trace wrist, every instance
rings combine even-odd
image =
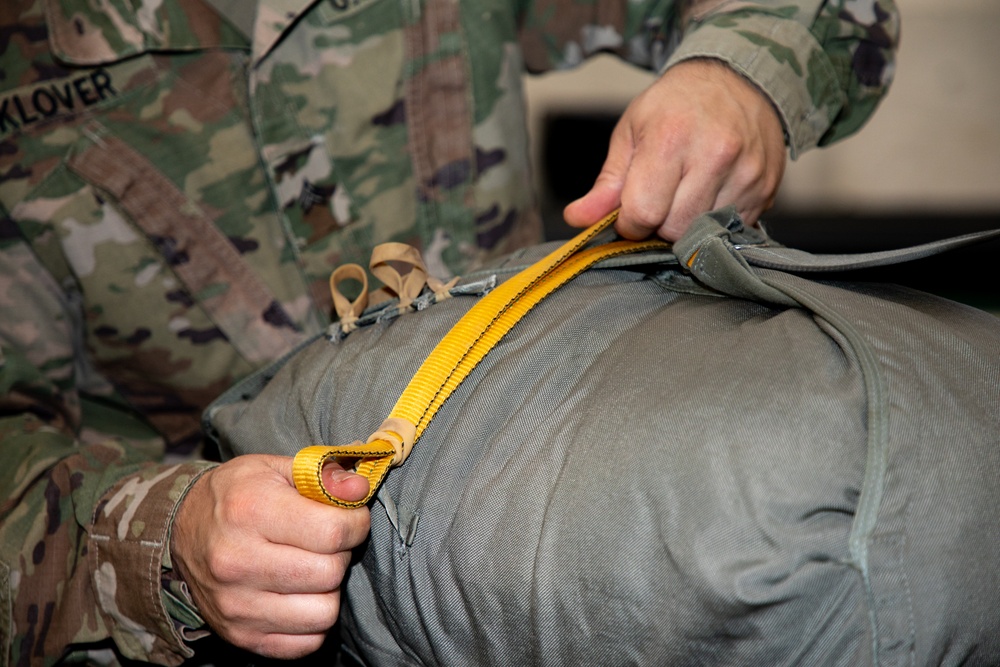
[[[92,520],[88,555],[100,611],[118,647],[126,657],[166,664],[177,664],[194,654],[183,642],[185,633],[178,628],[179,623],[169,612],[170,605],[163,588],[163,562],[170,563],[168,544],[171,521],[180,502],[193,482],[214,463],[192,462],[176,465],[149,465],[118,481],[99,501]]]

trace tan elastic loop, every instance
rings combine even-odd
[[[335,269],[330,276],[330,289],[334,304],[335,310],[339,317],[341,329],[344,333],[348,333],[356,328],[356,323],[368,304],[368,279],[364,268],[356,264],[346,264]],[[348,300],[340,291],[338,287],[339,283],[351,279],[360,282],[362,286],[360,295],[353,301]]]
[[[406,244],[394,242],[380,244],[374,248],[369,266],[372,272],[387,288],[395,293],[399,300],[399,307],[403,309],[409,307],[424,287],[427,276],[426,268],[418,250]],[[410,269],[401,274],[393,264],[406,266]]]
[[[381,425],[368,439],[367,444],[380,439],[391,444],[395,451],[392,463],[393,467],[401,465],[409,455],[412,450],[416,437],[416,425],[406,419],[389,417]]]

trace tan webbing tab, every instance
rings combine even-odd
[[[392,242],[380,244],[374,248],[369,267],[375,277],[384,283],[389,290],[395,293],[399,300],[399,308],[404,309],[410,306],[415,298],[420,295],[427,278],[427,271],[420,253],[416,248],[403,243]],[[397,269],[398,264],[407,270],[401,272]]]
[[[554,252],[499,285],[474,305],[439,342],[410,381],[387,419],[364,447],[372,447],[371,454],[360,454],[359,443],[341,447],[306,447],[295,459],[296,479],[303,478],[303,486],[295,485],[308,497],[341,507],[356,507],[367,502],[376,492],[391,467],[403,462],[440,407],[490,350],[541,300],[598,261],[625,254],[671,247],[659,240],[641,242],[619,241],[588,249],[583,249],[594,237],[617,220],[616,211],[599,223],[586,230]],[[346,459],[360,457],[354,469],[369,479],[369,496],[362,501],[346,502],[327,493],[320,482],[318,490],[312,480],[319,480],[323,463],[330,458]],[[301,453],[316,450],[308,455]]]
[[[356,328],[356,323],[368,304],[368,280],[366,272],[359,264],[348,264],[339,267],[331,273],[329,281],[331,293],[336,313],[339,317],[341,330],[345,333],[352,331]],[[346,280],[355,280],[361,283],[361,291],[358,297],[352,301],[343,295],[339,288],[339,284]]]

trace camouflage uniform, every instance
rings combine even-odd
[[[334,264],[365,260],[373,244],[394,239],[422,246],[432,272],[443,276],[539,238],[540,223],[531,193],[520,74],[570,67],[596,51],[610,51],[649,69],[703,56],[721,58],[762,87],[780,110],[792,155],[851,133],[870,115],[889,83],[898,28],[892,0],[749,2],[649,0],[462,0],[260,0],[255,22],[247,0],[4,0],[0,5],[0,385],[2,468],[0,472],[0,664],[47,664],[71,658],[113,663],[121,656],[175,666],[193,653],[185,641],[204,632],[182,584],[173,577],[167,549],[170,518],[191,482],[212,464],[201,458],[199,420],[201,409],[224,388],[320,331],[329,321],[328,273]]]

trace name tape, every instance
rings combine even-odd
[[[33,88],[23,89],[6,95],[0,99],[0,134],[6,134],[58,116],[74,114],[100,103],[119,94],[108,71],[101,68],[73,78],[44,83]]]

